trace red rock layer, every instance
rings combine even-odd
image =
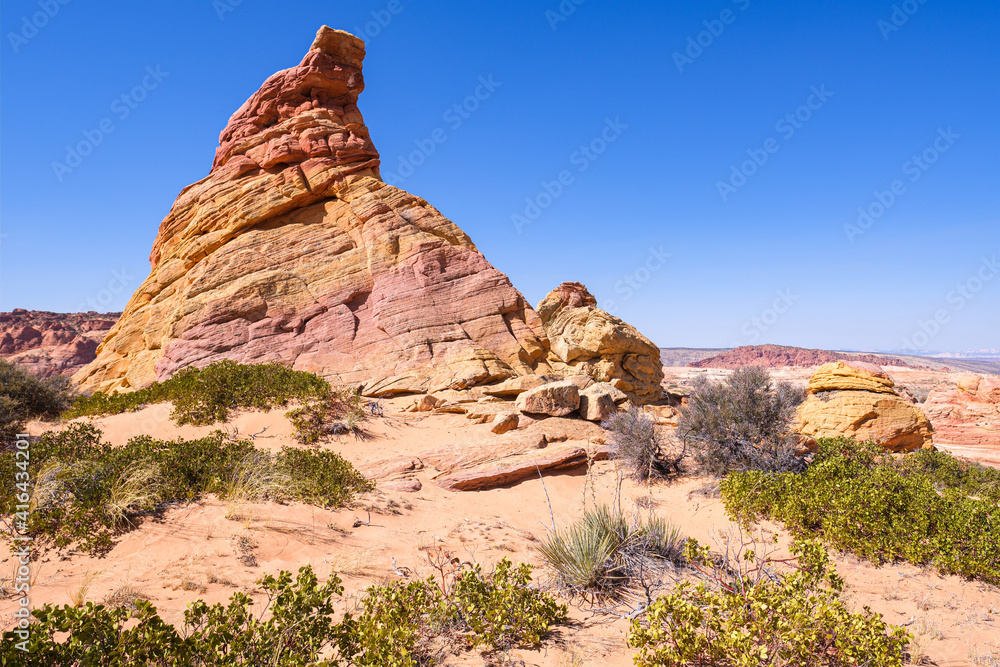
[[[61,374],[72,374],[94,359],[100,341],[118,319],[120,313],[58,313],[16,309],[11,312],[0,313],[0,357],[23,366],[40,377],[48,377]]]

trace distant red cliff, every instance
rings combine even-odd
[[[747,366],[760,366],[768,368],[793,367],[811,367],[842,360],[860,361],[882,366],[897,366],[913,368],[930,368],[922,366],[913,366],[898,358],[867,354],[852,354],[823,350],[774,345],[741,346],[715,356],[688,364],[689,367],[708,368],[735,369]]]
[[[94,359],[98,345],[120,316],[120,313],[59,313],[16,309],[11,312],[0,313],[0,358],[17,363],[39,376],[69,375]]]

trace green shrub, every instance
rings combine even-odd
[[[430,580],[370,587],[361,603],[360,613],[337,620],[336,605],[344,589],[336,575],[322,585],[309,566],[302,567],[294,580],[288,571],[262,578],[257,584],[268,597],[262,610],[244,592],[235,593],[226,605],[194,601],[185,612],[182,632],[163,621],[150,601],[136,600],[134,609],[101,605],[45,607],[32,611],[35,620],[26,639],[13,631],[4,633],[0,664],[16,667],[39,665],[59,667],[154,665],[196,667],[244,666],[327,667],[346,664],[376,667],[430,665],[445,651],[432,649],[433,641],[453,634],[465,647],[484,646],[493,649],[536,644],[554,625],[566,621],[566,610],[548,595],[528,587],[531,567],[503,560],[492,575],[485,578],[478,567],[462,572],[447,597]]]
[[[684,442],[694,450],[696,460],[706,473],[720,477],[733,470],[795,471],[804,468],[804,462],[795,455],[796,439],[789,428],[797,407],[804,399],[804,392],[784,382],[773,386],[767,369],[752,366],[738,369],[725,381],[715,383],[699,377],[679,420],[678,433]]]
[[[502,559],[491,574],[484,576],[479,565],[462,570],[455,575],[453,584],[445,594],[432,579],[404,584],[400,582],[368,588],[360,613],[352,622],[354,664],[373,667],[403,667],[436,664],[448,650],[449,641],[456,641],[464,648],[484,647],[491,651],[502,651],[517,646],[531,646],[541,641],[554,625],[565,622],[567,610],[549,595],[530,587],[531,567],[524,564],[514,566],[508,559]]]
[[[57,417],[73,401],[73,395],[66,377],[58,376],[46,379],[41,379],[13,363],[0,359],[0,449],[12,445],[18,433],[23,433],[28,420],[42,417],[47,418]]]
[[[842,438],[820,441],[817,455],[804,473],[767,474],[755,471],[731,474],[722,483],[722,498],[729,515],[745,526],[763,517],[778,521],[797,534],[814,533],[831,546],[854,553],[877,564],[899,560],[930,565],[941,571],[1000,584],[1000,507],[996,490],[1000,472],[961,462],[943,452],[919,452],[896,458],[874,443],[858,443]]]
[[[173,402],[172,418],[180,424],[208,425],[227,420],[233,410],[244,409],[264,410],[287,405],[289,401],[325,397],[332,391],[325,379],[311,373],[293,370],[279,363],[242,365],[230,360],[221,360],[200,369],[191,367],[183,369],[169,379],[135,391],[109,394],[97,392],[88,397],[78,398],[63,416],[67,419],[82,416],[107,415],[137,410],[150,403]]]
[[[634,478],[640,480],[652,478],[667,478],[680,472],[680,465],[685,452],[674,452],[669,454],[665,451],[662,440],[653,421],[637,408],[631,406],[627,411],[614,414],[602,422],[601,426],[610,432],[610,441],[614,448],[615,458],[621,460]]]
[[[290,410],[286,415],[294,427],[297,439],[304,444],[313,444],[332,434],[336,435],[348,433],[361,434],[361,422],[366,418],[360,395],[354,392],[332,390],[324,395],[305,399],[300,407]]]
[[[630,646],[639,649],[634,662],[640,667],[680,667],[688,665],[718,666],[813,665],[845,666],[862,664],[874,667],[900,667],[909,635],[901,628],[892,628],[866,607],[861,613],[852,613],[839,596],[844,582],[836,573],[825,550],[815,541],[792,544],[798,559],[797,568],[789,574],[762,578],[752,585],[735,588],[704,583],[682,582],[668,594],[655,600],[643,615],[632,622],[628,640]],[[706,551],[694,544],[687,550],[691,558],[709,565]]]
[[[571,593],[595,599],[619,597],[642,572],[653,572],[669,564],[682,562],[682,541],[677,530],[661,519],[651,516],[645,520],[636,517],[628,518],[620,512],[607,506],[599,506],[585,512],[583,519],[564,530],[551,533],[540,544],[539,549],[542,559],[552,571],[559,586]]]
[[[239,501],[298,500],[321,506],[337,506],[348,502],[356,492],[371,490],[374,486],[341,457],[333,452],[316,452],[287,448],[275,455],[256,449],[251,441],[234,442],[218,431],[202,439],[165,441],[146,436],[133,437],[124,447],[111,447],[91,423],[73,423],[61,431],[47,433],[30,445],[29,480],[22,489],[31,499],[29,513],[16,514],[17,497],[9,494],[0,499],[0,514],[17,516],[30,536],[50,539],[57,548],[74,544],[91,553],[101,553],[113,547],[115,535],[129,528],[143,515],[163,509],[171,503],[194,501],[209,493]],[[264,492],[248,497],[244,472],[248,459],[261,460],[292,483],[267,486]],[[0,482],[15,486],[14,452],[0,453]]]

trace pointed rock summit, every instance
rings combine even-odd
[[[355,36],[323,26],[300,65],[271,75],[231,118],[222,132],[210,175],[182,191],[159,230],[150,255],[151,271],[99,348],[97,358],[73,377],[84,389],[110,391],[141,387],[167,378],[185,366],[202,366],[222,358],[244,363],[277,361],[325,376],[335,383],[363,383],[372,395],[464,387],[522,375],[561,373],[550,365],[549,340],[541,319],[503,273],[491,265],[462,230],[422,199],[381,181],[378,155],[356,102],[363,89],[364,43]]]

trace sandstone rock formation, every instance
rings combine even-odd
[[[870,354],[851,354],[831,351],[765,344],[766,345],[742,346],[705,359],[689,363],[689,367],[735,369],[747,366],[760,366],[768,368],[799,367],[811,367],[842,360],[854,363],[867,363],[882,366],[897,366],[915,368],[928,368],[924,366],[914,366],[900,359]]]
[[[578,386],[571,379],[546,384],[522,393],[518,396],[515,404],[518,409],[529,414],[541,414],[559,417],[568,415],[576,411],[580,404],[580,395]]]
[[[634,329],[588,304],[546,304],[548,328],[503,273],[492,267],[462,230],[422,199],[381,181],[378,156],[356,103],[363,88],[364,43],[353,35],[323,27],[300,64],[270,76],[230,119],[222,133],[210,175],[182,191],[159,229],[150,257],[151,271],[97,351],[97,359],[73,377],[84,389],[110,391],[141,387],[188,366],[202,366],[223,358],[245,363],[276,361],[325,376],[334,383],[358,387],[365,396],[440,392],[524,376],[585,374],[597,380],[613,381],[636,399],[658,399],[659,368],[654,347]],[[558,352],[551,355],[549,330]]]
[[[94,359],[100,341],[118,319],[120,313],[58,313],[16,309],[12,312],[0,313],[0,357],[23,366],[36,375],[43,378],[58,375],[70,375]]]
[[[934,426],[936,439],[943,443],[974,447],[993,447],[1000,451],[1000,377],[981,375],[973,373],[962,373],[958,377],[955,385],[936,389],[930,392],[924,405],[924,410]]]
[[[364,42],[350,34],[323,27],[300,65],[274,74],[232,117],[222,134],[210,175],[184,190],[161,225],[151,253],[151,274],[133,295],[123,315],[99,349],[97,360],[75,377],[85,388],[109,390],[143,386],[185,367],[227,358],[242,362],[278,361],[346,383],[384,377],[393,379],[380,394],[455,388],[547,369],[545,334],[539,319],[505,275],[490,265],[465,233],[425,201],[381,181],[378,155],[356,103],[363,88]]]
[[[627,400],[627,396],[622,392],[609,383],[595,383],[580,392],[580,398],[579,413],[581,418],[591,421],[600,422],[609,417],[618,411],[618,404]]]
[[[796,430],[808,439],[815,439],[840,436],[851,437],[861,441],[872,440],[895,452],[933,447],[932,438],[933,428],[925,415],[917,408],[896,393],[893,380],[878,367],[867,364],[838,361],[821,366],[813,375],[808,386],[809,397],[798,409]]]
[[[555,371],[562,374],[581,373],[598,382],[610,382],[629,396],[635,403],[647,403],[659,400],[662,395],[661,383],[663,375],[659,349],[632,326],[598,308],[595,299],[581,283],[565,282],[546,296],[536,307],[550,345],[549,363]]]

